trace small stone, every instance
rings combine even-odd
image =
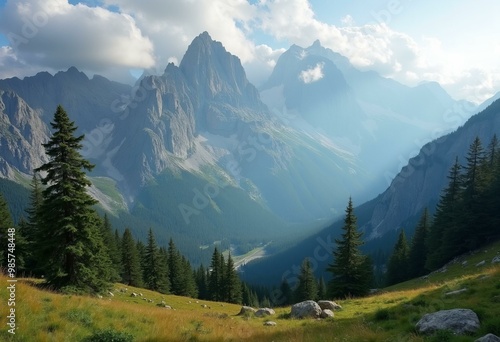
[[[325,310],[326,309],[333,310],[331,311],[341,310],[342,308],[342,306],[333,301],[321,300],[317,302],[321,309]]]
[[[257,310],[249,306],[242,306],[238,315],[253,314],[254,314]]]
[[[486,261],[484,260],[480,262],[475,265],[477,267],[479,267],[485,265]]]
[[[137,297],[138,295],[137,294],[133,292],[133,294],[132,292],[130,296],[133,297]]]
[[[258,317],[260,317],[274,315],[275,313],[276,312],[272,309],[268,308],[260,308],[255,312],[255,316]]]
[[[114,294],[112,292],[108,292],[109,296],[114,297]]]
[[[496,256],[492,259],[491,263],[493,264],[498,263],[500,263],[500,256]]]
[[[276,322],[272,321],[266,321],[265,323],[264,321],[264,326],[276,326],[277,324]]]
[[[320,317],[324,319],[329,318],[333,318],[334,316],[334,312],[328,309],[324,309],[321,314]]]
[[[474,341],[475,342],[500,342],[500,337],[499,337],[495,335],[490,333]]]

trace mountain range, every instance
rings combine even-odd
[[[49,139],[52,114],[60,103],[79,127],[78,133],[86,134],[81,154],[97,166],[89,176],[94,186],[89,190],[100,202],[101,210],[112,214],[113,222],[120,227],[131,226],[138,237],[145,237],[147,228],[153,227],[161,244],[171,236],[182,251],[196,263],[207,259],[210,251],[206,247],[216,243],[242,251],[273,241],[278,243],[311,234],[341,216],[349,195],[360,204],[384,192],[366,205],[374,211],[365,210],[370,219],[362,223],[367,236],[374,239],[382,237],[436,199],[426,192],[406,194],[409,198],[395,196],[400,191],[420,191],[419,185],[404,185],[421,173],[416,171],[401,181],[399,170],[425,143],[455,129],[466,121],[477,109],[472,103],[454,100],[436,83],[426,83],[412,88],[372,72],[359,71],[344,57],[322,46],[318,40],[308,48],[293,46],[281,56],[268,80],[259,89],[249,82],[239,58],[227,51],[205,31],[192,41],[179,65],[168,64],[162,75],[143,75],[134,86],[114,82],[97,75],[90,78],[75,67],[52,75],[44,71],[31,77],[0,80],[0,177],[26,185],[32,170],[47,160],[41,145]],[[411,194],[426,197],[415,205],[401,201],[414,200]],[[430,183],[437,192],[440,184],[438,179]],[[395,213],[403,203],[408,209]]]

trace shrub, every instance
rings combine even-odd
[[[388,309],[380,309],[375,312],[375,319],[376,321],[380,321],[389,320],[390,318],[390,313]]]
[[[83,342],[133,342],[133,337],[131,334],[110,329],[106,329],[108,330],[103,330],[95,332],[94,334],[84,339]]]

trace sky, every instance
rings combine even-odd
[[[161,74],[169,62],[179,63],[189,44],[199,34],[207,30],[213,39],[220,41],[226,49],[240,58],[251,82],[258,86],[266,80],[280,55],[293,44],[308,48],[318,38],[322,45],[347,57],[354,66],[362,70],[371,70],[411,86],[427,81],[437,81],[456,99],[464,99],[478,103],[483,101],[500,91],[500,22],[497,18],[500,11],[500,1],[492,0],[235,0],[0,0],[0,78],[31,76],[41,71],[56,72],[74,66],[90,75],[99,74],[120,82],[131,82],[144,71]]]

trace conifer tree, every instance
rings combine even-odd
[[[456,244],[453,248],[453,252],[449,257],[453,257],[469,250],[478,248],[484,241],[483,232],[487,223],[488,217],[485,217],[483,195],[486,188],[486,184],[487,176],[483,167],[485,160],[485,153],[480,140],[477,136],[469,148],[466,158],[467,162],[464,168],[462,207],[460,213],[460,224],[454,233],[456,237]]]
[[[37,258],[35,252],[35,245],[38,234],[38,228],[40,220],[40,209],[43,201],[42,190],[39,175],[35,172],[30,185],[31,189],[29,200],[29,206],[25,211],[27,215],[27,220],[19,225],[26,243],[24,256],[25,258],[25,270],[33,275],[40,276],[41,274],[40,270],[37,270]]]
[[[327,295],[327,291],[325,282],[323,277],[321,277],[318,283],[318,299],[321,300],[326,299]]]
[[[329,285],[329,289],[330,295],[334,297],[361,296],[368,293],[371,279],[373,279],[373,270],[368,268],[368,263],[366,257],[361,252],[359,248],[363,243],[361,239],[362,233],[357,231],[356,219],[351,198],[349,198],[344,221],[343,232],[340,239],[336,239],[337,248],[333,253],[334,257],[334,261],[326,270],[332,273],[333,278]]]
[[[106,213],[102,221],[101,231],[103,238],[104,243],[110,259],[112,267],[111,268],[111,282],[117,282],[121,281],[121,261],[122,257],[119,251],[116,240],[114,233],[113,235],[112,226]]]
[[[171,293],[177,295],[183,295],[184,291],[184,281],[183,277],[184,273],[180,254],[175,245],[172,238],[169,241],[167,252],[168,254],[168,262],[169,280],[171,288]]]
[[[224,281],[224,289],[225,301],[231,303],[240,304],[242,301],[241,282],[237,273],[234,267],[234,263],[230,253],[229,253],[225,272],[226,277]]]
[[[151,290],[163,293],[168,293],[170,287],[167,274],[167,265],[164,263],[159,251],[152,229],[150,228],[148,235],[148,238],[144,256],[144,268],[143,272],[144,276],[144,282],[147,288]]]
[[[387,274],[387,284],[390,285],[394,284],[408,280],[408,274],[409,248],[404,229],[401,229],[398,239],[394,247],[393,252],[390,258],[388,263]]]
[[[311,263],[307,257],[301,265],[297,288],[295,290],[295,301],[299,302],[307,300],[316,300],[318,295],[317,281],[314,276],[312,268]]]
[[[208,290],[208,282],[207,275],[205,267],[204,267],[202,263],[196,271],[196,283],[198,290],[198,298],[201,299],[209,299]]]
[[[9,208],[2,194],[0,192],[0,241],[1,245],[0,262],[0,267],[5,267],[7,259],[8,253],[8,248],[7,250],[8,242],[8,229],[14,227]]]
[[[430,228],[427,240],[427,247],[428,253],[426,263],[426,269],[433,270],[439,268],[449,257],[453,252],[453,246],[458,243],[457,238],[454,233],[459,223],[459,211],[460,209],[462,185],[461,180],[462,174],[460,165],[458,161],[458,157],[456,157],[454,165],[451,168],[447,177],[449,181],[448,185],[443,192],[437,205],[436,211],[433,222]],[[446,251],[445,246],[449,246]]]
[[[75,138],[74,134],[77,129],[62,107],[58,106],[51,126],[55,130],[48,143],[43,145],[49,158],[48,162],[34,171],[37,172],[46,172],[46,176],[40,180],[46,187],[43,191],[43,202],[40,209],[40,223],[36,246],[38,260],[42,262],[42,266],[46,280],[57,288],[67,288],[73,291],[102,291],[110,286],[109,279],[110,260],[104,249],[103,241],[99,226],[100,220],[92,206],[98,203],[85,191],[91,184],[85,175],[85,171],[91,171],[94,166],[84,159],[79,152],[82,147],[83,135]]]
[[[221,257],[222,255],[215,246],[210,266],[210,272],[208,285],[210,299],[216,301],[221,301],[223,296],[222,295],[222,274],[224,266],[224,263],[221,264]]]
[[[136,243],[133,238],[130,229],[126,228],[124,232],[121,240],[122,244],[122,272],[121,276],[124,284],[137,287],[142,287],[143,285],[141,264],[140,261]]]
[[[426,274],[427,270],[425,266],[428,253],[427,247],[426,243],[430,225],[429,221],[429,217],[427,208],[425,208],[413,236],[409,253],[409,278],[417,277]]]
[[[181,262],[182,276],[183,286],[182,290],[181,295],[193,298],[196,298],[198,295],[198,290],[196,285],[196,281],[194,275],[190,262],[183,256],[181,256]]]
[[[283,279],[283,280],[280,286],[280,291],[282,300],[281,300],[279,304],[282,305],[287,305],[292,304],[293,300],[293,292],[289,284],[286,279]]]

